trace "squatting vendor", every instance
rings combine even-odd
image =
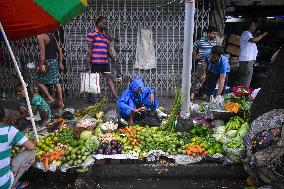
[[[144,117],[151,113],[157,113],[158,117],[165,116],[167,115],[158,109],[158,102],[155,96],[155,91],[153,88],[145,87],[141,77],[136,77],[132,82],[127,90],[124,91],[121,97],[119,97],[118,104],[119,113],[121,118],[127,120],[129,125],[133,125],[135,120],[136,121],[138,120],[136,119],[141,119],[141,116]]]

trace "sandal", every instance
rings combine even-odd
[[[28,185],[29,187],[29,182],[27,181],[19,181],[17,186],[16,189],[22,189],[27,187]]]

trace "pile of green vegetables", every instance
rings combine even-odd
[[[62,128],[60,132],[58,134],[59,139],[62,144],[68,144],[72,142],[74,140],[75,136],[74,132],[71,129],[67,128]]]
[[[183,141],[178,141],[178,136],[176,132],[164,131],[158,129],[153,127],[146,127],[140,134],[140,149],[147,152],[151,150],[161,150],[170,155],[175,154],[179,153],[177,152],[182,152],[182,146],[184,145]]]
[[[183,97],[182,96],[182,92],[180,88],[176,88],[175,91],[175,97],[174,102],[171,113],[166,122],[164,126],[164,130],[174,131],[175,127],[175,123],[177,119],[177,117],[180,111]]]

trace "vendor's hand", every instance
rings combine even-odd
[[[135,113],[141,114],[141,111],[145,110],[147,108],[143,106],[137,109],[134,109],[132,110],[134,114]]]
[[[133,109],[132,111],[133,115],[135,113],[141,114],[139,109]]]
[[[137,109],[140,111],[147,110],[145,109],[147,108],[143,106]]]
[[[268,32],[265,32],[261,35],[264,36],[268,35]]]
[[[154,104],[154,94],[152,92],[150,95],[150,103],[153,104]]]

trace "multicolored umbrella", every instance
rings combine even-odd
[[[87,6],[87,0],[15,0],[1,0],[0,7],[0,40],[2,36],[8,47],[9,52],[11,56],[16,70],[23,86],[27,86],[23,78],[8,40],[17,40],[33,36],[40,34],[52,32],[58,30],[59,24],[63,24],[74,17],[82,13]],[[36,139],[38,140],[37,128],[36,129],[27,89],[28,88],[24,87],[25,94],[29,112],[32,124]]]
[[[9,40],[17,40],[44,33],[52,32],[58,30],[59,24],[63,24],[74,17],[82,13],[86,9],[87,5],[87,0],[16,0],[1,0],[0,7],[0,21],[7,35]]]

